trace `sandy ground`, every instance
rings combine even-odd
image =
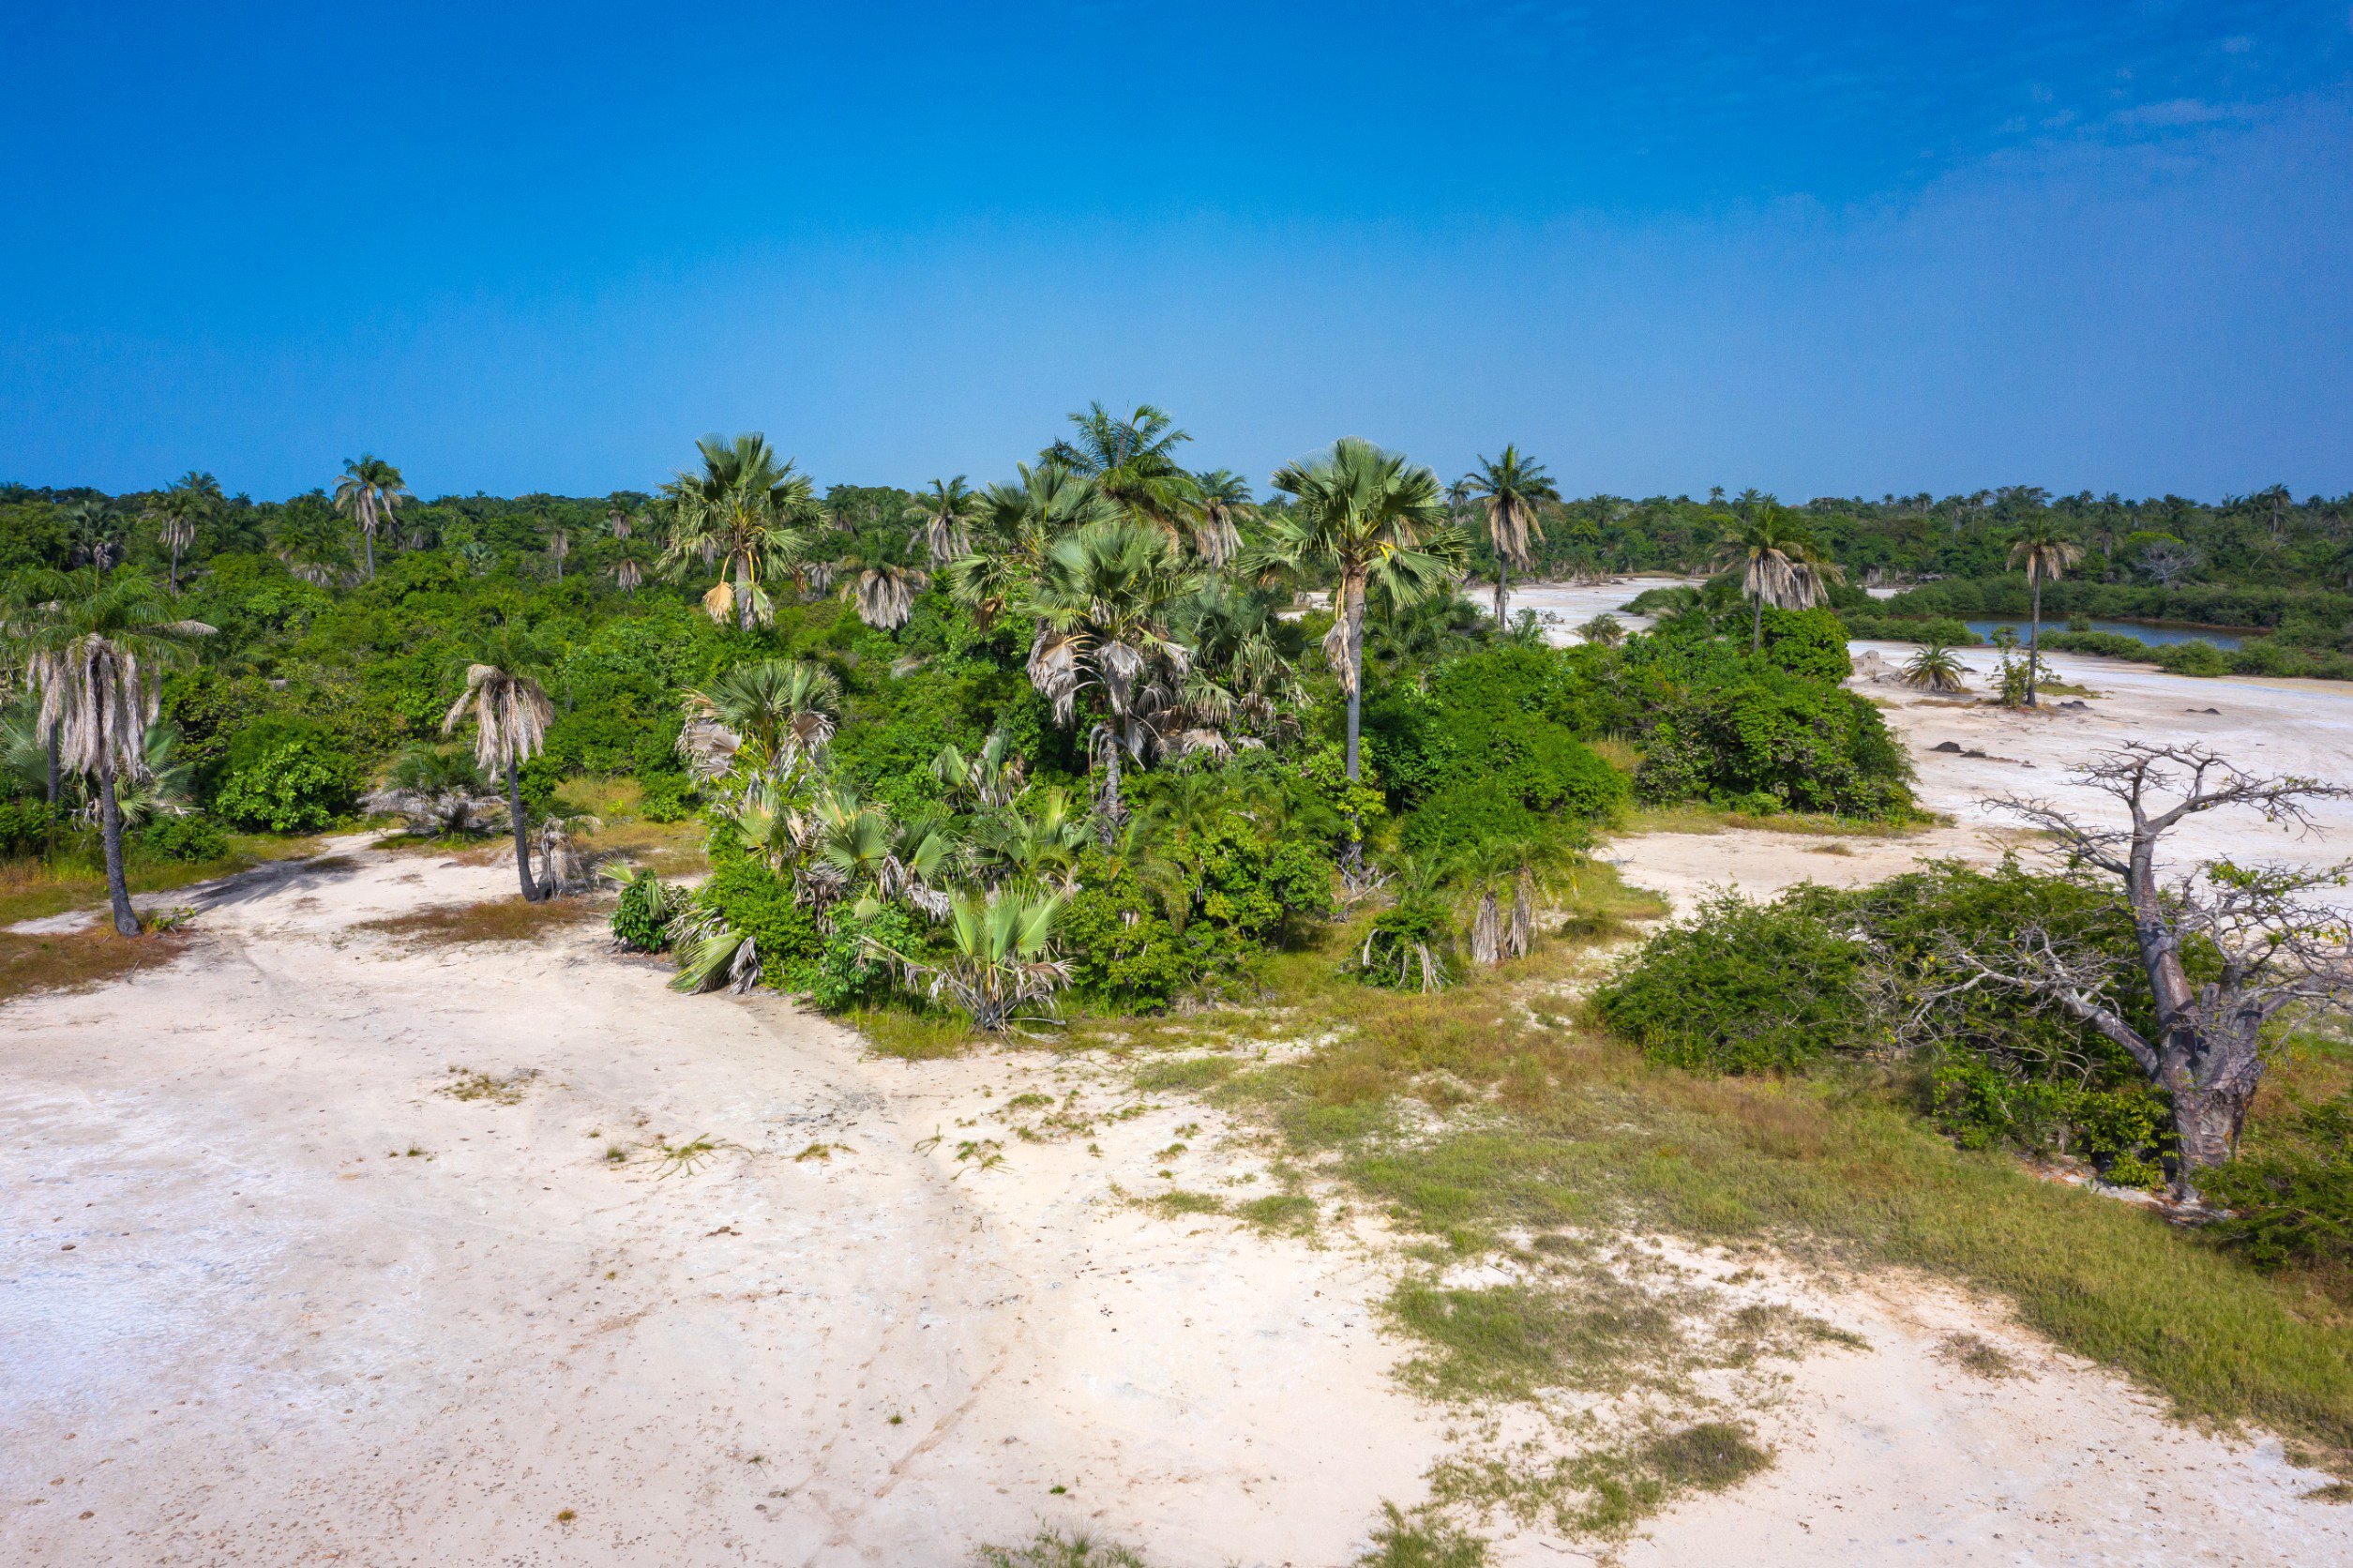
[[[1373,1306],[1400,1265],[1377,1227],[1327,1214],[1319,1245],[1132,1202],[1172,1184],[1246,1197],[1272,1190],[1265,1150],[1182,1095],[1137,1095],[1121,1068],[1024,1050],[913,1064],[868,1057],[852,1035],[774,997],[677,999],[656,966],[611,956],[592,925],[520,946],[421,947],[354,924],[427,905],[509,896],[509,873],[339,846],[338,858],[251,878],[206,905],[181,959],[91,994],[26,998],[0,1009],[0,1191],[8,1246],[0,1305],[0,1560],[11,1563],[952,1563],[1052,1521],[1130,1540],[1161,1565],[1343,1564],[1363,1549],[1381,1501],[1416,1502],[1452,1424],[1400,1392]],[[2298,1500],[2325,1477],[2288,1467],[2273,1443],[2174,1428],[2119,1380],[2059,1355],[1950,1289],[1890,1279],[1840,1289],[1780,1279],[1773,1288],[1869,1342],[1800,1362],[1758,1422],[1778,1464],[1740,1489],[1676,1508],[1623,1550],[1627,1562],[2353,1562],[2353,1511]],[[1616,845],[1631,879],[1687,898],[1709,884],[1868,880],[1925,852],[1999,853],[1973,794],[2016,779],[2055,790],[2068,761],[2125,732],[2189,734],[2341,777],[2353,692],[2285,683],[2182,680],[2084,659],[2061,666],[2104,692],[2089,714],[2021,718],[1885,696],[1915,746],[1951,736],[2016,763],[1923,755],[1923,796],[1960,820],[1917,840],[1848,839],[1849,857],[1791,834],[1650,835]],[[1957,1327],[2008,1345],[2028,1374],[1989,1383],[1934,1353]],[[1520,1535],[1499,1548],[1508,1563],[1591,1557],[1591,1546]],[[512,1103],[452,1098],[453,1067],[513,1081]],[[683,1165],[658,1153],[701,1137],[716,1146]]]

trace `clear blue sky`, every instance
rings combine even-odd
[[[138,489],[198,465],[261,497],[309,488],[366,448],[400,462],[420,493],[652,488],[710,430],[763,430],[823,483],[1001,477],[1089,399],[1167,405],[1197,436],[1193,458],[1252,476],[1346,431],[1396,445],[1449,473],[1516,439],[1580,494],[1765,487],[1787,496],[2023,484],[2215,496],[2284,480],[2300,493],[2353,490],[2353,6],[2328,4],[1577,5],[868,4],[720,11],[650,7],[9,6],[0,17],[0,479]]]

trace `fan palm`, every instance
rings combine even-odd
[[[1478,466],[1459,482],[1459,492],[1466,500],[1480,502],[1497,565],[1493,604],[1497,627],[1508,626],[1508,583],[1512,570],[1528,571],[1534,563],[1530,538],[1544,539],[1537,505],[1541,501],[1560,501],[1558,490],[1542,464],[1524,458],[1514,445],[1507,445],[1498,459],[1478,458]]]
[[[934,566],[942,565],[971,552],[970,527],[982,509],[984,499],[968,489],[962,474],[945,481],[931,480],[932,493],[916,501],[917,526],[915,540],[924,550]]]
[[[1781,610],[1804,610],[1824,601],[1827,582],[1843,580],[1843,571],[1823,553],[1818,542],[1797,516],[1765,499],[1749,502],[1754,492],[1743,492],[1742,502],[1751,507],[1719,543],[1716,569],[1737,565],[1742,569],[1742,593],[1752,601],[1752,653],[1761,648],[1761,612],[1768,603]]]
[[[114,502],[103,497],[83,496],[65,504],[61,511],[68,531],[69,565],[88,565],[103,572],[120,562],[124,556],[122,514]]]
[[[194,662],[193,641],[214,631],[204,623],[172,617],[143,577],[127,576],[83,584],[89,590],[50,603],[23,628],[28,673],[42,698],[38,728],[56,737],[62,768],[96,781],[112,912],[117,932],[132,937],[140,928],[128,897],[123,865],[123,817],[117,781],[139,781],[147,764],[146,731],[157,716],[161,672]]]
[[[1189,652],[1167,634],[1169,611],[1192,586],[1167,535],[1147,524],[1122,519],[1095,522],[1056,542],[1046,553],[1027,606],[1038,624],[1027,668],[1033,686],[1050,701],[1057,724],[1071,725],[1080,695],[1091,688],[1099,693],[1107,717],[1090,734],[1089,750],[1105,767],[1104,806],[1107,821],[1115,823],[1124,811],[1121,789],[1121,753],[1143,761],[1152,735],[1142,715],[1167,701],[1189,667]]]
[[[1033,467],[1017,464],[1018,480],[992,484],[979,497],[976,548],[948,564],[941,577],[952,599],[971,611],[983,629],[1024,597],[1048,550],[1062,536],[1117,515],[1117,510],[1089,480],[1060,462],[1047,460]]]
[[[1588,642],[1606,648],[1614,648],[1622,643],[1626,635],[1625,626],[1613,615],[1604,612],[1594,616],[1576,628],[1579,637]]]
[[[343,475],[338,480],[334,493],[336,508],[354,519],[364,542],[366,579],[373,581],[373,545],[380,530],[392,524],[400,501],[414,499],[397,467],[369,453],[356,460],[347,460]]]
[[[1088,845],[1084,816],[1062,787],[1045,787],[1009,803],[980,821],[973,832],[973,849],[985,875],[997,883],[1011,879],[1041,886],[1051,885],[1067,894],[1075,886],[1078,860]]]
[[[912,616],[917,596],[929,582],[928,574],[919,569],[882,562],[861,566],[841,584],[840,595],[844,601],[854,605],[860,620],[873,628],[889,631],[903,626]]]
[[[175,595],[179,590],[179,574],[182,553],[193,543],[201,505],[199,497],[188,489],[176,485],[152,498],[146,512],[147,518],[158,525],[158,541],[170,551],[169,588]]]
[[[1966,668],[1949,645],[1941,642],[1932,642],[1923,646],[1907,661],[1902,672],[1907,683],[1917,688],[1940,693],[1966,692]]]
[[[912,983],[927,977],[928,994],[965,1012],[978,1029],[1000,1033],[1042,1012],[1046,1018],[1055,1017],[1054,994],[1070,981],[1070,965],[1051,955],[1065,904],[1060,897],[1032,897],[1006,891],[985,898],[957,897],[948,913],[949,956],[934,961],[916,960],[869,937],[867,943],[898,963]]]
[[[443,734],[453,734],[470,712],[475,724],[475,759],[483,776],[493,783],[505,779],[521,894],[525,901],[536,901],[547,896],[534,880],[531,867],[528,821],[520,797],[520,767],[541,749],[547,727],[554,718],[553,705],[528,668],[536,661],[528,646],[510,639],[489,652],[498,662],[475,662],[465,669],[463,689],[444,718]]]
[[[1242,549],[1238,522],[1253,510],[1251,492],[1245,479],[1221,468],[1193,476],[1192,546],[1202,562],[1213,570],[1221,570]]]
[[[1443,492],[1432,471],[1361,439],[1349,437],[1314,458],[1288,464],[1274,476],[1274,487],[1295,499],[1291,514],[1273,525],[1272,535],[1246,564],[1261,580],[1295,580],[1320,565],[1335,572],[1334,626],[1324,639],[1324,652],[1347,697],[1346,773],[1351,783],[1359,778],[1359,736],[1366,595],[1376,582],[1399,605],[1454,591],[1467,547],[1463,533],[1450,522]]]
[[[954,743],[944,744],[930,764],[930,772],[951,804],[964,802],[984,809],[1005,807],[1022,791],[1026,773],[1021,759],[1011,752],[1011,737],[1001,728],[990,732],[976,754],[968,755]]]
[[[477,761],[460,747],[414,745],[396,762],[385,786],[362,797],[362,805],[369,810],[405,818],[411,832],[430,836],[465,836],[482,832],[504,805],[490,793]]]
[[[753,773],[778,776],[805,761],[813,761],[836,733],[841,715],[841,688],[836,676],[822,666],[807,660],[763,659],[725,671],[704,689],[689,690],[682,700],[687,720],[677,744],[698,777],[707,780],[724,776],[743,755]]]
[[[608,516],[607,530],[613,542],[612,563],[608,570],[620,589],[626,595],[633,596],[643,580],[641,548],[635,536],[647,520],[641,512],[635,520],[616,505]]]
[[[674,508],[675,523],[664,565],[681,575],[697,562],[717,569],[717,580],[702,597],[704,609],[714,621],[724,621],[732,610],[740,630],[771,623],[775,607],[762,580],[792,571],[804,558],[818,510],[807,476],[795,474],[791,460],[779,462],[762,434],[739,434],[731,444],[715,434],[701,440],[701,472],[680,475],[664,490]]]
[[[2027,706],[2036,705],[2039,672],[2039,638],[2043,588],[2045,581],[2057,579],[2084,557],[2083,548],[2061,533],[2049,513],[2033,516],[2013,535],[2008,563],[2026,571],[2032,597],[2026,699]]]

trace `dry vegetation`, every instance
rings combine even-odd
[[[399,915],[354,923],[352,928],[426,947],[533,941],[553,931],[588,925],[605,912],[596,901],[588,897],[560,897],[532,904],[510,897],[471,904],[437,906]]]
[[[110,927],[96,927],[81,931],[33,935],[0,931],[0,1002],[43,990],[79,991],[129,976],[141,969],[168,963],[187,948],[187,938],[174,934],[156,934],[128,939],[116,935]]]

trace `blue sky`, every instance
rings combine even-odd
[[[2020,484],[2216,496],[2284,480],[2301,493],[2353,486],[2353,5],[1634,6],[1093,4],[878,5],[695,11],[626,7],[12,7],[0,16],[0,479],[144,488],[198,465],[262,497],[319,485],[364,448],[399,461],[420,493],[652,488],[711,430],[762,429],[824,483],[1000,477],[1089,399],[1167,405],[1195,435],[1194,459],[1252,476],[1346,431],[1396,445],[1450,474],[1510,439],[1536,450],[1570,490],[1643,494],[1757,485],[1789,497]]]

